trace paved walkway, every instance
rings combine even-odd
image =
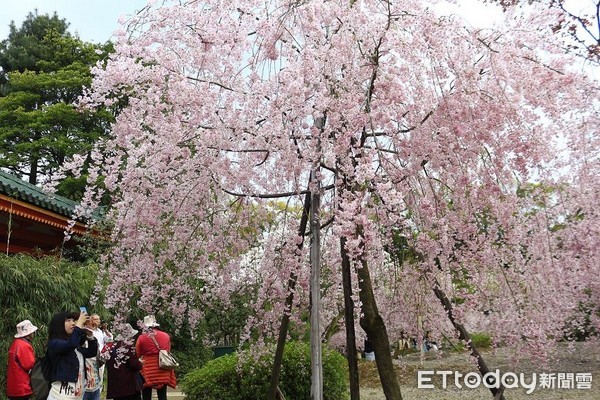
[[[184,400],[185,396],[178,388],[174,389],[173,389],[169,387],[167,389],[167,399],[170,400]],[[152,390],[152,400],[157,400],[156,390]]]
[[[185,395],[180,391],[179,392],[179,388],[173,389],[169,387],[167,391],[167,398],[170,400],[181,400],[185,399]],[[153,398],[155,398],[154,393],[156,393],[154,390],[153,394]]]

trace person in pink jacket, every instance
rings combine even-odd
[[[32,324],[30,320],[25,320],[17,324],[17,333],[13,342],[9,349],[8,358],[6,388],[7,397],[11,400],[28,400],[33,393],[30,382],[30,371],[33,367],[36,359],[34,350],[31,344],[31,340],[35,332],[38,328]]]

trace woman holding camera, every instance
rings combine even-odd
[[[98,343],[91,331],[83,329],[88,317],[86,312],[77,313],[61,312],[52,318],[49,324],[47,353],[51,366],[51,385],[48,400],[81,400],[85,393],[85,358],[96,357],[98,350]],[[87,342],[87,347],[82,346]]]

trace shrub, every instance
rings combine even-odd
[[[490,348],[492,345],[492,339],[489,333],[482,333],[474,332],[469,335],[473,344],[477,349]],[[467,350],[468,348],[463,341],[450,342],[446,337],[443,341],[443,346],[445,351],[451,351],[462,352]]]
[[[487,348],[491,347],[492,342],[491,337],[489,334],[485,333],[473,333],[470,335],[473,343],[476,348]]]
[[[570,341],[584,341],[599,335],[592,321],[600,315],[600,310],[591,299],[591,293],[589,289],[587,289],[583,292],[589,297],[586,301],[579,302],[577,310],[572,315],[568,317],[565,323],[564,330],[563,339]]]
[[[286,398],[293,399],[310,399],[311,376],[310,363],[310,347],[307,343],[296,342],[287,344],[284,353],[284,358],[280,382],[280,386]],[[348,382],[347,361],[342,355],[331,349],[324,347],[322,356],[323,368],[323,385],[324,399],[332,400],[343,399],[347,398],[348,388]],[[270,377],[270,371],[268,373]]]
[[[188,400],[253,400],[265,397],[269,387],[273,358],[272,351],[256,359],[247,350],[218,358],[207,363],[201,368],[189,372],[180,384]],[[311,376],[310,363],[310,345],[300,342],[289,342],[285,347],[279,386],[286,398],[297,400],[310,399]],[[322,356],[323,368],[323,392],[325,400],[340,400],[348,398],[348,383],[347,364],[345,358],[336,351],[324,347]]]
[[[233,353],[207,362],[203,367],[195,369],[189,372],[185,376],[181,382],[181,386],[186,395],[186,398],[190,400],[196,399],[211,400],[242,400],[243,398],[240,389],[240,384],[238,375],[236,370],[238,361],[237,354]]]

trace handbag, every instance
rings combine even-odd
[[[159,359],[158,357],[159,364],[159,368],[166,370],[173,370],[179,367],[179,363],[171,353],[167,350],[161,349],[156,340],[154,336],[149,335],[150,338],[154,343],[159,350]]]
[[[173,370],[179,367],[179,363],[177,361],[169,351],[162,349],[159,352],[159,367],[162,369],[169,370]]]

